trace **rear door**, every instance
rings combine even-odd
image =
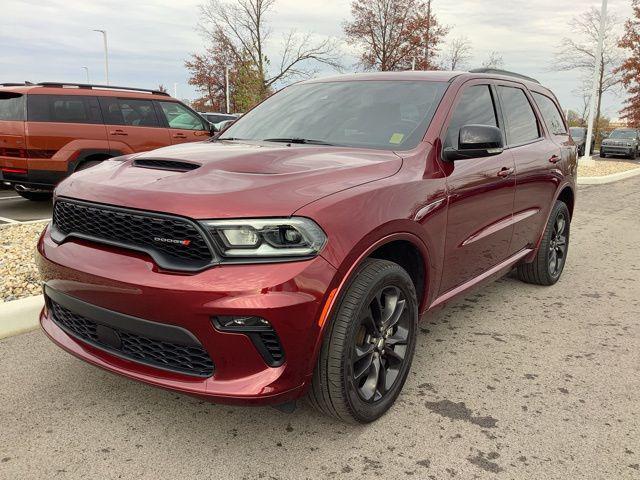
[[[512,254],[526,248],[535,247],[544,226],[562,175],[559,168],[562,157],[569,154],[572,146],[561,116],[550,121],[554,130],[558,132],[557,138],[552,134],[546,132],[541,117],[536,112],[536,104],[529,91],[522,85],[516,83],[500,82],[497,89],[505,120],[506,128],[507,148],[515,160],[517,184],[514,206],[514,233],[510,248]],[[555,107],[544,102],[544,108]],[[563,148],[569,149],[563,154]]]
[[[25,124],[24,123],[26,112],[25,100],[26,96],[22,94],[6,91],[0,91],[0,166],[5,168],[14,167],[26,168]]]
[[[25,132],[29,158],[28,165],[30,170],[38,170],[52,172],[68,172],[70,168],[70,162],[78,151],[85,149],[98,149],[103,150],[107,149],[106,130],[101,118],[97,97],[87,95],[41,94],[30,92],[27,97],[27,119]]]
[[[205,140],[210,136],[209,129],[204,120],[201,116],[181,103],[173,101],[156,101],[157,105],[170,134],[171,140],[173,144]]]
[[[108,97],[100,97],[100,104],[108,135],[110,147],[115,152],[119,153],[142,152],[170,145],[171,141],[167,130],[158,117],[152,101],[147,99],[139,99]]]

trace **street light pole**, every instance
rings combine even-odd
[[[602,0],[600,19],[600,24],[597,49],[596,49],[594,74],[592,92],[588,119],[587,134],[585,141],[585,153],[580,162],[585,165],[592,165],[595,163],[590,152],[591,141],[593,136],[593,126],[597,101],[598,85],[602,67],[602,54],[605,30],[606,26],[607,4],[607,0]]]
[[[81,68],[85,70],[86,76],[86,80],[88,85],[90,83],[89,68],[86,66],[82,66]]]
[[[105,67],[106,85],[109,85],[109,74],[108,53],[107,37],[107,33],[105,30],[95,29],[93,31],[101,33],[103,36],[104,47],[105,63]]]
[[[226,109],[226,113],[229,114],[230,112],[229,90],[229,67],[225,65],[225,89]]]

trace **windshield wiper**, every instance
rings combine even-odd
[[[273,138],[265,139],[262,141],[273,142],[300,144],[322,145],[329,146],[334,146],[336,145],[320,140],[309,139],[301,138],[297,138]]]

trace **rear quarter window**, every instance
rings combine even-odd
[[[25,118],[25,106],[24,108],[25,99],[24,95],[18,93],[8,92],[0,92],[0,121],[23,121]]]
[[[69,123],[94,124],[102,123],[102,121],[97,101],[95,97],[63,95],[40,95],[34,94],[28,96],[27,105],[27,121],[38,122]]]

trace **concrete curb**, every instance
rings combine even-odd
[[[39,314],[44,304],[44,299],[42,295],[38,295],[4,303],[0,303],[0,339],[16,335],[34,330],[39,327]]]
[[[640,168],[635,168],[635,169],[624,171],[609,175],[604,176],[590,177],[578,177],[576,182],[580,185],[593,185],[606,184],[640,175]]]

